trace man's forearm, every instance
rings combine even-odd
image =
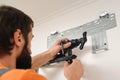
[[[39,54],[33,57],[32,58],[32,69],[36,70],[37,69],[44,64],[50,60],[54,58],[53,57],[48,50],[42,53],[39,53]]]

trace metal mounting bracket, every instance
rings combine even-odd
[[[96,53],[97,51],[104,50],[108,50],[108,44],[107,39],[106,30],[116,27],[117,23],[116,25],[116,21],[115,14],[114,13],[110,14],[109,14],[106,12],[102,13],[99,17],[100,18],[95,20],[80,26],[72,28],[73,29],[64,30],[66,31],[58,32],[56,31],[51,33],[47,38],[47,47],[50,47],[56,40],[57,39],[63,37],[67,37],[69,39],[79,38],[82,37],[82,33],[86,31],[88,36],[91,36],[92,40],[92,45],[93,53]]]

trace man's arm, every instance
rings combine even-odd
[[[41,66],[50,60],[54,58],[53,57],[48,49],[47,51],[40,53],[37,55],[32,57],[32,69],[36,70]]]
[[[61,40],[57,40],[53,45],[53,46],[46,51],[33,57],[32,60],[32,69],[36,70],[37,69],[42,65],[49,61],[49,60],[53,59],[56,54],[61,50],[62,46],[60,44]],[[70,64],[69,64],[66,62],[65,61],[64,68],[64,74],[67,79],[68,80],[80,80],[81,77],[83,73],[83,68],[81,63],[80,60],[74,59],[72,63]],[[72,43],[68,43],[63,45],[64,48],[68,48],[71,44]],[[63,40],[62,38],[62,42],[64,40],[68,40],[65,38]]]
[[[60,45],[61,39],[58,39],[50,48],[42,53],[40,53],[32,58],[32,69],[36,70],[41,66],[50,60],[52,60],[57,53],[61,50],[62,46]],[[70,46],[72,44],[70,43],[66,43],[68,44],[64,44],[63,47],[66,48]],[[62,41],[67,40],[69,40],[67,38],[63,38]]]

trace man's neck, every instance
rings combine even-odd
[[[12,55],[6,54],[8,55],[1,56],[0,59],[0,63],[6,67],[13,69],[16,68],[16,59],[14,55]]]

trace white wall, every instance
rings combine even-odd
[[[97,0],[94,2],[89,4],[82,7],[76,7],[70,11],[52,18],[46,22],[45,22],[34,27],[34,32],[35,38],[33,39],[32,46],[33,46],[32,49],[34,54],[32,55],[36,55],[35,53],[41,52],[47,49],[47,37],[51,31],[52,31],[56,30],[61,31],[75,27],[91,21],[98,18],[100,13],[101,12],[105,10],[111,13],[115,13],[116,14],[117,22],[117,27],[107,31],[108,41],[109,46],[109,50],[105,52],[103,52],[96,54],[92,54],[91,47],[91,39],[89,36],[87,44],[85,46],[84,50],[81,51],[77,49],[73,51],[77,56],[78,54],[78,60],[79,58],[82,62],[84,67],[84,75],[82,79],[83,80],[120,80],[120,74],[119,76],[120,70],[120,56],[119,45],[120,37],[118,37],[120,33],[120,29],[119,25],[120,19],[120,0]],[[55,66],[44,67],[40,69],[39,73],[42,74],[48,78],[48,80],[65,80],[65,78],[63,74],[63,68],[62,70],[63,64],[64,63],[60,63]]]

